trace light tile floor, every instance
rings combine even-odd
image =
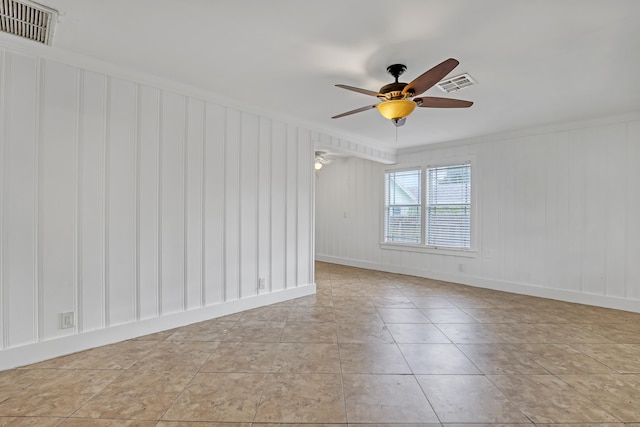
[[[0,426],[42,426],[217,427],[226,422],[231,427],[274,427],[278,424],[401,424],[405,426],[505,425],[640,426],[640,314],[548,300],[413,277],[317,263],[317,295],[311,296],[75,354],[0,373]]]

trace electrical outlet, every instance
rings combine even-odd
[[[264,278],[259,278],[258,284],[258,288],[261,289],[265,289],[265,285],[266,279]]]
[[[64,312],[60,314],[60,319],[61,329],[66,329],[74,327],[74,312]]]
[[[460,272],[464,272],[465,268],[464,263],[459,263],[458,266],[458,271]]]

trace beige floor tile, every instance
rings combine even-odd
[[[596,403],[599,406],[610,413],[614,414],[620,420],[626,422],[640,422],[640,375],[624,374],[626,375],[616,374],[612,375],[563,375],[559,378],[561,379]]]
[[[566,344],[521,344],[516,347],[551,373],[556,375],[567,374],[611,373],[615,372],[606,366],[581,352]]]
[[[229,332],[225,337],[223,341],[257,342],[279,342],[286,322],[261,321],[257,320],[249,320],[245,321],[239,321]]]
[[[281,342],[304,342],[327,343],[337,343],[336,323],[316,322],[288,321],[285,327],[282,335]]]
[[[511,375],[515,374],[530,375],[544,375],[549,373],[546,369],[525,353],[519,350],[516,346],[507,344],[461,344],[457,346],[484,374],[491,375]]]
[[[473,363],[453,344],[399,344],[400,349],[414,374],[444,375],[459,374],[479,374],[481,373]]]
[[[484,376],[476,375],[464,375],[430,376],[417,376],[418,382],[424,391],[440,421],[446,423],[484,422],[489,423],[525,423],[529,421],[517,407]]]
[[[620,373],[640,373],[640,344],[572,344],[571,346],[593,358],[599,362],[615,370]]]
[[[202,322],[184,327],[177,330],[170,336],[166,340],[179,341],[222,341],[227,334],[236,323],[237,322],[220,322]]]
[[[493,332],[487,325],[481,324],[437,324],[438,329],[449,339],[454,343],[459,344],[499,343],[506,342],[499,335]]]
[[[377,296],[373,296],[371,299],[376,307],[381,308],[416,308],[408,297],[404,296],[391,297]]]
[[[321,307],[333,307],[333,298],[330,290],[326,291],[318,289],[316,295],[309,295],[304,297],[298,298],[293,301],[294,306],[298,307],[302,306]]]
[[[355,307],[347,307],[341,306],[335,307],[334,312],[336,321],[339,322],[353,324],[355,323],[360,324],[367,324],[376,323],[383,324],[384,322],[377,309],[372,304],[371,306]]]
[[[283,322],[287,320],[292,306],[286,305],[288,306],[269,306],[257,308],[251,310],[245,311],[240,319],[242,321],[260,321],[279,322]]]
[[[40,373],[38,380],[27,387],[15,393],[0,403],[0,416],[30,416],[65,417],[70,415],[123,373],[118,370],[47,370]]]
[[[200,370],[200,372],[257,372],[268,373],[270,370],[277,351],[278,343],[230,342],[223,342],[216,348]]]
[[[271,368],[271,372],[276,373],[340,373],[340,353],[336,344],[318,343],[279,343],[276,354]]]
[[[347,425],[350,427],[441,427],[441,424],[437,423],[382,423],[370,424],[364,423],[360,424],[356,423],[352,423]]]
[[[64,420],[59,426],[62,427],[153,427],[156,425],[156,421],[144,421],[130,420],[116,419],[112,420],[100,419],[71,419]]]
[[[71,417],[78,418],[98,418],[115,419],[120,418],[146,420],[158,420],[164,413],[189,383],[193,377],[193,373],[189,371],[173,371],[169,372],[161,371],[139,371],[131,370],[124,373],[74,413]]]
[[[320,263],[315,266],[317,294],[186,326],[0,373],[0,426],[143,427],[251,427],[345,427],[348,418],[352,427],[438,427],[495,427],[545,425],[552,427],[640,427],[636,401],[640,395],[640,314],[477,288],[422,278]]]
[[[389,331],[387,326],[383,323],[348,323],[338,322],[337,324],[338,342],[343,343],[393,343],[394,340]]]
[[[613,342],[620,344],[640,344],[640,320],[636,323],[595,324],[586,325],[580,326],[583,328],[605,337]]]
[[[375,375],[343,374],[344,389],[348,423],[435,423],[439,420],[422,392],[414,376],[410,375]]]
[[[510,376],[489,376],[488,378],[531,420],[535,423],[590,423],[615,422],[619,420],[570,386],[553,375],[512,375]]]
[[[185,421],[181,422],[167,421],[159,421],[154,427],[251,427],[251,423],[227,423],[205,422],[189,422]]]
[[[496,306],[488,299],[479,297],[465,296],[455,296],[446,298],[457,307],[462,309],[467,308],[491,308]]]
[[[60,418],[38,417],[0,417],[0,427],[54,427],[59,425],[64,419]]]
[[[77,353],[67,356],[40,363],[31,367],[35,368],[56,369],[127,369],[131,367],[143,357],[148,354],[158,346],[158,342],[130,340]]]
[[[411,370],[407,364],[403,355],[396,344],[376,343],[342,343],[339,345],[342,373],[400,374],[410,374]]]
[[[171,406],[163,416],[163,420],[170,421],[207,421],[230,422],[252,422],[266,382],[266,375],[250,373],[198,373],[188,386]]]
[[[409,296],[409,298],[414,305],[418,308],[443,309],[452,309],[457,307],[449,301],[444,297],[429,297]]]
[[[220,343],[218,342],[199,342],[177,341],[165,341],[158,344],[156,348],[150,352],[131,368],[135,370],[143,370],[180,371],[187,370],[194,373],[203,365]]]
[[[423,343],[448,343],[452,342],[433,324],[389,324],[387,326],[390,332],[397,343],[414,343],[418,344]]]
[[[439,324],[448,323],[478,323],[477,320],[470,316],[462,310],[454,308],[452,309],[439,309],[429,308],[427,309],[422,309],[422,311],[431,322]]]
[[[271,374],[255,417],[255,422],[311,423],[344,423],[346,420],[341,378],[339,374]]]
[[[49,380],[51,377],[51,373],[49,370],[31,369],[13,369],[15,370],[0,371],[0,402],[4,401],[13,395],[25,389],[35,383]]]
[[[290,310],[287,321],[297,321],[320,322],[335,322],[335,318],[334,309],[331,307],[318,307],[304,306],[300,307],[296,306]]]
[[[412,308],[378,308],[378,311],[384,322],[388,324],[393,323],[431,323],[429,319],[418,309]]]

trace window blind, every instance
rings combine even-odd
[[[439,246],[463,248],[470,248],[471,222],[471,164],[463,164],[462,165],[444,166],[427,168],[426,223],[426,244],[432,246]]]
[[[392,242],[421,243],[421,219],[422,215],[421,198],[421,169],[410,170],[389,172],[385,173],[385,196],[384,231],[385,241]]]

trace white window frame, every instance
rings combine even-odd
[[[385,241],[384,229],[385,223],[385,185],[382,186],[381,226],[380,235],[380,249],[401,251],[430,253],[463,257],[476,257],[479,244],[476,231],[479,219],[477,213],[479,212],[476,194],[479,186],[477,176],[474,155],[462,158],[448,158],[437,161],[430,161],[423,164],[409,164],[397,165],[391,168],[387,168],[383,171],[382,180],[384,181],[387,173],[415,169],[421,169],[421,240],[419,244],[411,243]],[[427,172],[428,168],[455,166],[470,163],[471,171],[471,199],[470,248],[444,247],[426,245],[426,230],[427,200],[426,196],[427,186]]]

